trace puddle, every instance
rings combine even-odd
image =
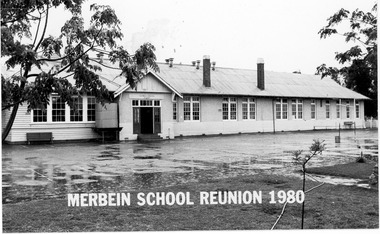
[[[355,186],[357,186],[370,189],[372,187],[367,183],[362,183],[362,179],[356,179],[340,177],[328,176],[322,175],[318,175],[312,174],[312,176],[318,180],[318,181],[336,185]]]
[[[27,180],[23,181],[17,181],[12,184],[23,186],[45,186],[49,184],[50,183],[49,181],[45,181],[31,180]]]
[[[161,154],[156,154],[158,155],[153,155],[139,156],[134,156],[134,159],[161,159]]]
[[[84,191],[88,192],[127,191],[143,189],[153,189],[157,187],[177,185],[192,182],[205,181],[213,179],[255,174],[260,173],[277,173],[283,175],[298,175],[295,171],[297,167],[293,162],[293,151],[302,149],[306,152],[314,139],[324,139],[327,147],[322,156],[314,157],[307,166],[328,166],[354,161],[361,153],[366,159],[378,160],[378,150],[377,131],[357,130],[356,135],[351,131],[341,131],[341,143],[335,143],[335,132],[327,131],[267,134],[240,135],[204,138],[188,138],[144,144],[133,142],[126,142],[110,144],[83,143],[22,146],[4,145],[2,159],[2,172],[3,202],[16,202],[35,199],[47,199],[51,197],[64,197],[69,193]],[[366,187],[357,180],[324,176],[318,176],[319,180],[329,183]]]

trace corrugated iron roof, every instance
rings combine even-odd
[[[265,71],[265,89],[261,90],[257,88],[257,70],[230,68],[224,68],[216,67],[216,69],[211,71],[211,87],[207,88],[203,86],[203,69],[202,65],[198,70],[195,66],[174,64],[172,68],[165,64],[159,63],[160,72],[155,73],[164,81],[181,94],[220,95],[265,96],[266,97],[288,97],[311,98],[330,98],[353,99],[369,99],[363,95],[341,86],[329,78],[320,79],[320,76],[312,75]],[[102,71],[96,72],[108,90],[113,91],[121,90],[125,87],[128,87],[124,77],[120,77],[121,70],[102,67]],[[1,73],[7,78],[19,72],[18,68],[6,70],[3,64]],[[44,66],[44,71],[48,71],[53,66]],[[69,73],[61,73],[62,78]],[[69,81],[74,82],[71,75]],[[34,73],[37,68],[33,68],[32,73]],[[112,66],[111,64],[106,64]]]
[[[115,66],[108,61],[106,59],[103,63],[109,67],[99,65],[100,64],[93,63],[93,65],[97,65],[103,69],[95,73],[98,74],[100,79],[109,91],[114,91],[116,90],[126,83],[126,78],[120,77],[121,69],[116,68]],[[2,60],[1,73],[6,79],[20,74],[19,66],[12,68],[7,69]],[[54,62],[49,62],[41,66],[41,69],[39,69],[34,65],[29,73],[30,74],[39,73],[43,71],[48,72],[55,66],[60,66],[60,63]],[[73,76],[67,76],[71,74],[65,71],[64,71],[57,76],[59,77],[66,77],[69,82],[73,84],[75,83]],[[27,80],[33,81],[35,77],[32,77]]]
[[[182,65],[174,64],[172,68],[165,64],[159,64],[160,69],[159,76],[175,88],[179,92],[183,94],[216,95],[232,95],[255,96],[278,97],[320,98],[364,99],[368,98],[356,92],[341,86],[331,79],[313,75],[265,71],[265,89],[261,90],[257,88],[257,70],[229,68],[222,68],[216,67],[216,69],[211,71],[211,87],[207,88],[203,86],[203,68],[196,69],[196,66],[186,65]]]

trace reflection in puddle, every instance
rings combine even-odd
[[[292,151],[300,149],[307,151],[313,139],[319,138],[326,140],[327,148],[323,155],[310,161],[309,167],[320,166],[327,166],[354,161],[362,153],[368,159],[377,161],[378,155],[377,131],[357,130],[355,138],[350,131],[342,131],[341,143],[334,143],[335,132],[288,133],[229,136],[207,138],[187,138],[176,140],[145,144],[130,142],[125,142],[113,144],[95,144],[91,143],[26,146],[21,147],[13,146],[3,146],[2,165],[3,172],[2,176],[3,202],[17,202],[25,200],[42,199],[53,197],[64,198],[68,193],[79,192],[119,192],[143,189],[153,189],[159,187],[177,185],[192,182],[198,182],[244,175],[253,175],[259,173],[276,173],[282,175],[297,175],[297,169],[292,160]],[[337,184],[366,186],[353,179],[337,178],[318,175],[318,179],[325,182]]]

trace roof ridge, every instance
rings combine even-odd
[[[220,67],[216,66],[215,69],[232,70],[236,70],[253,71],[257,71],[257,69],[247,68],[226,67]],[[265,70],[265,72],[279,73],[288,74],[292,74],[302,76],[319,76],[315,74],[305,74],[307,73],[296,74],[292,72],[275,71],[271,70]],[[177,66],[192,67],[196,67],[196,65],[188,64],[173,63],[173,67]],[[169,69],[169,64],[164,62],[155,62],[159,65],[167,65]],[[199,67],[202,68],[204,67],[200,65]],[[202,69],[198,69],[196,70],[200,70]]]

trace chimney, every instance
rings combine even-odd
[[[203,85],[206,87],[211,87],[211,74],[210,70],[211,66],[210,61],[210,57],[209,55],[205,55],[203,58]]]
[[[260,90],[264,90],[265,88],[265,84],[264,67],[264,60],[262,58],[258,58],[257,61],[257,86]]]
[[[197,62],[196,70],[197,69],[199,69],[200,64],[200,60],[195,61]]]
[[[212,63],[212,70],[215,71],[215,67],[216,63],[214,60]]]
[[[192,66],[195,66],[196,62],[197,61],[192,61]]]
[[[172,67],[173,66],[173,62],[174,58],[169,58],[169,67]]]

